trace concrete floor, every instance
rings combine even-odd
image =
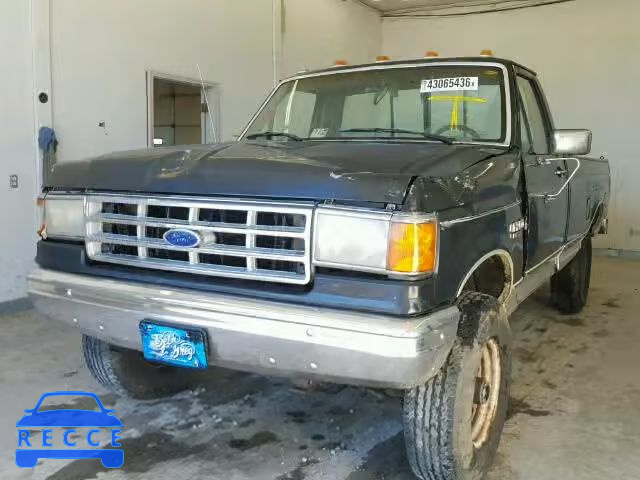
[[[407,480],[412,478],[404,458],[399,401],[377,393],[354,388],[333,387],[319,391],[299,391],[282,380],[232,373],[207,376],[204,387],[159,401],[136,402],[118,399],[100,389],[92,380],[82,363],[77,332],[46,320],[31,311],[0,318],[0,478],[65,480],[88,479],[177,479],[202,478],[226,480],[259,479],[290,479]],[[589,306],[578,316],[559,316],[547,303],[548,295],[540,291],[512,316],[512,326],[516,337],[514,375],[510,414],[490,480],[589,479],[640,479],[640,329],[640,262],[607,258],[595,258]],[[97,460],[44,460],[33,469],[18,469],[14,463],[16,423],[25,408],[32,408],[43,391],[62,390],[95,390],[123,422],[125,461],[123,469],[106,471]]]

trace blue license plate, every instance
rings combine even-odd
[[[202,369],[207,368],[206,339],[204,331],[197,329],[183,329],[145,321],[140,323],[140,329],[142,341],[144,358],[153,362],[158,362],[180,367]]]

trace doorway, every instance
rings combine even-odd
[[[219,141],[220,122],[219,109],[219,97],[217,85],[178,77],[149,72],[147,80],[148,116],[148,147],[154,147],[214,143]]]

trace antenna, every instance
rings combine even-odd
[[[196,64],[197,70],[198,70],[205,102],[207,108],[207,112],[211,126],[211,130],[213,135],[214,142],[217,141],[217,137],[214,124],[210,106],[207,94],[207,92],[203,77],[199,64]]]

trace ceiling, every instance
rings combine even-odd
[[[463,6],[467,5],[472,6],[476,6],[479,4],[485,4],[493,2],[474,0],[359,0],[362,2],[376,9],[387,13],[404,10],[413,9],[434,9],[453,6]]]
[[[385,16],[441,16],[480,13],[491,11],[499,11],[538,6],[549,4],[575,1],[577,0],[356,0],[379,11]]]

